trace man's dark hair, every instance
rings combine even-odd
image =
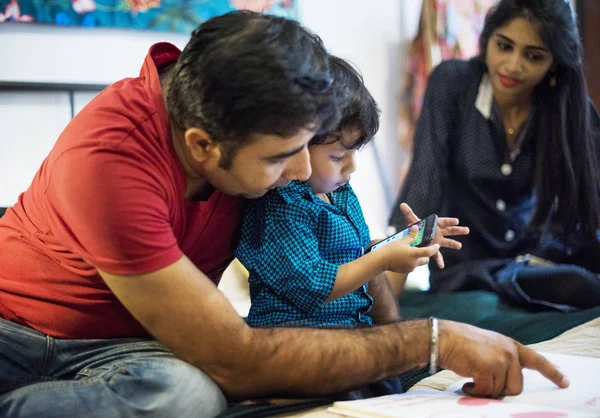
[[[333,78],[330,73],[328,55],[320,38],[293,20],[245,11],[236,11],[207,20],[196,29],[168,77],[167,106],[171,122],[180,129],[203,128],[226,152],[220,164],[223,168],[230,168],[236,150],[251,141],[256,134],[273,134],[286,138],[294,135],[302,128],[318,131],[329,130],[339,121],[335,90],[332,86]]]
[[[330,136],[341,137],[344,132],[359,131],[361,136],[352,144],[344,144],[348,149],[359,148],[369,143],[379,129],[379,119],[380,111],[376,102],[369,92],[360,73],[347,61],[336,56],[330,55],[330,69],[334,79],[334,86],[339,96],[338,100],[341,111],[341,120],[335,130],[316,135],[311,141],[309,145],[317,145],[325,143]]]

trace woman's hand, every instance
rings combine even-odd
[[[438,244],[442,247],[458,250],[462,247],[461,243],[453,239],[447,238],[449,236],[465,235],[469,234],[469,227],[459,226],[459,220],[456,218],[450,218],[442,217],[438,219],[435,237],[431,244]],[[400,210],[404,217],[406,225],[412,225],[420,220],[406,202],[400,205]],[[439,251],[433,256],[439,268],[444,268],[444,260],[442,255]]]

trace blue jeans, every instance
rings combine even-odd
[[[71,418],[90,417],[214,417],[226,409],[227,401],[220,389],[206,374],[190,364],[176,358],[158,342],[152,340],[132,339],[98,340],[62,340],[53,338],[26,327],[0,319],[0,418],[21,417]]]

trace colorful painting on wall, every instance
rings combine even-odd
[[[415,38],[403,46],[404,66],[401,76],[401,88],[397,124],[399,144],[405,153],[406,158],[400,168],[398,184],[402,185],[409,169],[413,145],[413,139],[416,126],[422,108],[423,100],[430,72],[443,60],[452,59],[470,59],[479,53],[479,36],[484,24],[486,13],[496,4],[497,0],[424,0],[421,7],[420,24]]]
[[[189,33],[205,20],[235,10],[249,10],[273,14],[290,18],[297,18],[296,0],[0,0],[0,22],[31,22],[69,26],[125,28]]]

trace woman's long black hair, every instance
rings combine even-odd
[[[568,0],[503,0],[488,14],[480,39],[481,56],[484,60],[488,41],[495,30],[518,17],[527,18],[539,32],[540,36],[554,57],[554,63],[544,80],[535,88],[534,97],[537,115],[535,188],[537,199],[537,206],[530,226],[538,230],[548,224],[564,238],[574,231],[579,230],[594,239],[600,226],[600,136],[600,121],[589,97],[584,72],[583,51],[575,15]]]

